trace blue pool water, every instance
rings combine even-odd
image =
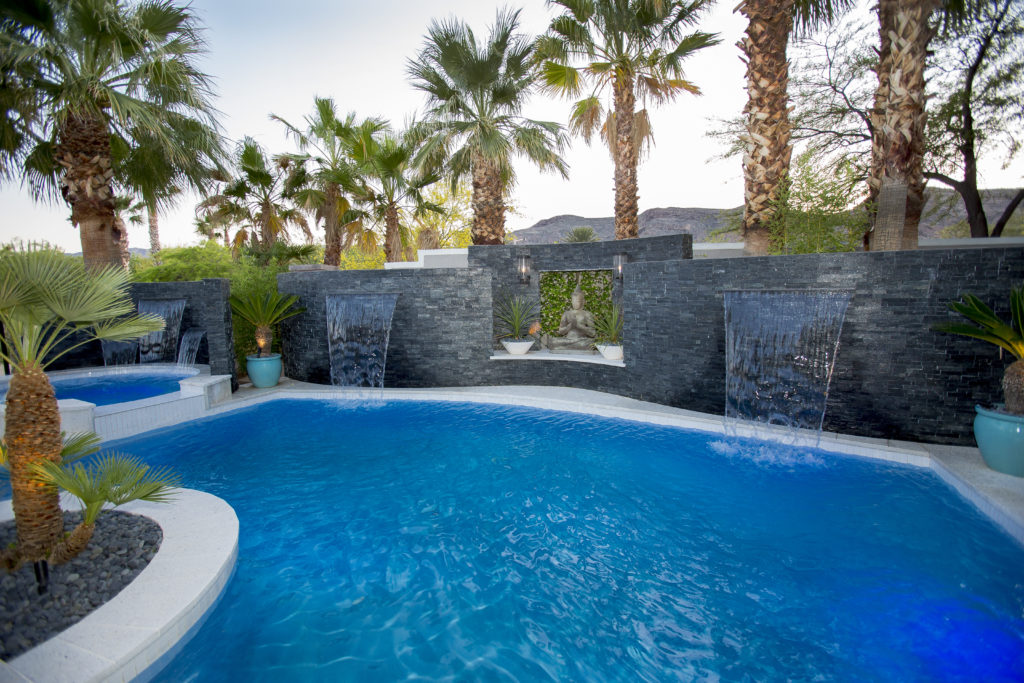
[[[189,372],[165,373],[143,374],[138,373],[101,375],[85,377],[63,378],[50,378],[58,399],[77,399],[101,406],[138,400],[175,392],[180,389],[179,381],[194,374]],[[6,397],[6,385],[0,393],[0,401]]]
[[[926,470],[623,421],[523,408],[406,402],[353,406],[311,401],[279,401],[113,444],[156,463],[175,465],[188,486],[218,494],[236,509],[241,525],[238,566],[223,599],[193,640],[157,677],[163,681],[391,681],[404,679],[636,681],[711,680],[1024,680],[1024,550]]]

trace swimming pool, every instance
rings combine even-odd
[[[690,679],[973,680],[1024,677],[1024,550],[926,470],[617,420],[525,408],[398,401],[371,405],[289,400],[277,401],[113,444],[155,462],[175,464],[188,486],[220,495],[236,509],[242,526],[237,571],[222,601],[198,634],[159,676],[158,680],[394,680],[414,675],[473,679],[640,680]]]
[[[196,374],[198,370],[191,369],[169,370],[150,370],[101,369],[88,371],[74,371],[70,373],[53,373],[50,378],[58,399],[76,399],[103,406],[129,402],[175,392],[180,388],[179,381]],[[9,380],[5,379],[0,387],[0,403],[6,398],[7,384]]]

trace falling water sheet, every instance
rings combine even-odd
[[[334,386],[383,388],[387,350],[393,314],[399,295],[392,294],[354,294],[326,296],[327,328],[331,369],[331,382]]]
[[[140,362],[175,362],[177,354],[178,335],[186,303],[184,300],[140,300],[138,306],[139,313],[147,313],[159,315],[164,319],[165,323],[164,329],[147,334],[139,339]]]

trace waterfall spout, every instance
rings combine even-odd
[[[392,319],[398,294],[352,294],[326,296],[327,329],[330,357],[332,385],[351,387],[383,387],[386,357]]]
[[[850,296],[847,292],[815,291],[726,291],[724,295],[726,338],[726,417],[821,431],[830,382],[838,349],[841,330]]]
[[[179,345],[177,360],[177,365],[186,367],[190,367],[195,365],[196,358],[200,348],[202,340],[206,333],[205,330],[197,328],[189,328],[182,336]]]
[[[186,302],[182,300],[157,300],[153,301],[141,300],[138,305],[139,313],[149,313],[156,314],[164,318],[165,326],[163,330],[150,333],[140,338],[139,342],[140,358],[140,363],[155,362],[174,362],[177,357],[178,336]]]

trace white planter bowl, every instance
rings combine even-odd
[[[532,347],[534,343],[534,339],[502,339],[501,342],[510,355],[525,355]]]
[[[609,360],[623,360],[623,347],[619,344],[596,344],[596,347],[603,357]]]

